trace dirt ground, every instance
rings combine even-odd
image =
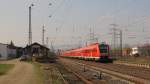
[[[9,64],[13,64],[15,65],[13,69],[11,70],[5,75],[0,76],[0,84],[42,84],[37,80],[39,80],[38,76],[34,70],[35,70],[35,68],[33,64],[25,62],[21,62],[17,59],[18,60],[13,60],[0,62],[1,63]]]

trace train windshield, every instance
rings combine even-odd
[[[103,44],[101,45],[100,46],[100,52],[103,53],[108,53],[108,46]]]

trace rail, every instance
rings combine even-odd
[[[150,81],[148,80],[136,77],[134,77],[134,76],[121,73],[114,71],[109,70],[94,66],[90,65],[82,64],[84,63],[79,62],[71,61],[75,63],[73,64],[77,64],[83,67],[83,69],[84,73],[87,69],[92,71],[97,72],[99,78],[101,79],[103,73],[109,74],[116,77],[126,80],[132,82],[137,83],[140,84],[138,83],[142,84],[146,84],[150,83]]]

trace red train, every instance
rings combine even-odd
[[[106,62],[110,61],[110,51],[109,53],[110,50],[109,45],[104,43],[100,44],[98,43],[94,43],[96,44],[92,44],[85,47],[71,50],[66,51],[62,53],[62,56],[66,57],[77,58],[88,60],[93,60],[102,62]]]

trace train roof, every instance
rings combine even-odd
[[[90,48],[101,45],[108,45],[106,43],[102,42],[101,44],[99,43],[93,43],[89,45],[79,48],[76,48],[65,51],[66,52],[79,51],[82,49],[86,49]]]

